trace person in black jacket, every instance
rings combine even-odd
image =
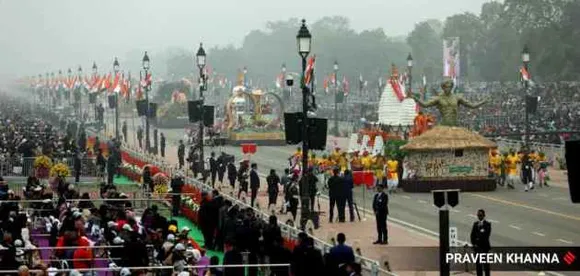
[[[322,255],[320,251],[314,247],[314,242],[312,238],[308,237],[305,233],[301,233],[302,237],[299,236],[299,244],[294,250],[292,254],[291,270],[293,276],[325,275],[324,270],[324,263]]]
[[[240,199],[241,193],[244,192],[247,197],[248,189],[248,177],[249,179],[248,171],[248,167],[246,162],[242,162],[240,165],[237,176],[239,184],[238,197],[238,199]]]
[[[330,202],[329,217],[329,222],[332,223],[334,216],[334,209],[336,203],[338,211],[339,222],[345,222],[344,206],[342,203],[344,200],[344,180],[339,175],[339,169],[334,167],[333,172],[333,176],[330,177],[328,181],[329,197]]]
[[[218,166],[217,170],[218,176],[218,180],[220,183],[221,186],[223,183],[224,175],[226,171],[227,161],[227,155],[224,153],[226,152],[222,152],[220,156],[217,159]]]
[[[215,157],[215,152],[211,152],[209,160],[210,170],[211,178],[211,182],[212,188],[215,188],[215,182],[217,177],[218,163]]]
[[[164,133],[161,133],[160,136],[160,151],[161,157],[165,157],[166,140]]]
[[[181,196],[182,188],[185,183],[184,184],[183,176],[181,172],[177,172],[171,180],[172,196],[172,212],[173,216],[178,216],[179,214],[180,207],[181,203]]]
[[[271,204],[276,205],[276,202],[279,191],[280,178],[279,177],[274,169],[271,169],[270,173],[267,177],[266,179],[268,186],[267,190],[269,198],[268,202],[268,206],[273,205]]]
[[[490,241],[491,227],[491,223],[485,220],[485,211],[481,208],[477,213],[478,221],[474,222],[473,225],[470,237],[470,239],[476,253],[488,253],[491,248]],[[490,275],[490,268],[489,264],[483,264],[477,263],[476,266],[477,275],[482,276],[484,272],[488,276]]]
[[[252,163],[251,165],[250,178],[251,200],[251,206],[254,207],[255,200],[257,196],[260,185],[260,181],[257,170],[258,168],[256,163]]]
[[[127,122],[125,121],[123,121],[122,128],[122,133],[124,142],[127,143],[128,133],[127,126]]]
[[[350,170],[346,170],[344,174],[345,199],[347,205],[348,203],[350,220],[352,222],[355,220],[353,202],[353,194],[354,182],[353,178],[352,173]]]
[[[230,240],[226,240],[225,245],[225,252],[223,261],[223,265],[243,265],[243,258],[241,252],[234,246],[234,242]],[[230,268],[228,267],[224,268],[224,275],[229,276],[244,276],[244,268],[240,266],[241,267],[234,267]]]
[[[235,189],[235,181],[237,177],[237,169],[233,161],[230,161],[227,165],[227,173],[229,182],[232,189]]]
[[[522,182],[524,183],[526,193],[529,189],[532,190],[534,189],[533,172],[532,174],[533,168],[533,161],[529,156],[529,154],[527,150],[526,151],[524,155],[523,155],[521,164]]]
[[[73,161],[74,165],[75,179],[75,183],[77,183],[77,185],[80,181],[81,169],[82,157],[82,153],[80,150],[75,153]]]
[[[375,215],[377,231],[378,237],[374,244],[388,244],[387,218],[389,213],[388,204],[388,200],[389,202],[388,196],[384,191],[384,185],[377,185],[377,190],[379,191],[375,195],[373,201],[373,210]]]
[[[142,146],[143,138],[143,129],[140,125],[137,130],[137,136],[138,144],[140,149],[143,149],[143,144]]]
[[[184,165],[185,161],[185,145],[183,144],[183,140],[179,140],[179,144],[177,154],[178,155],[179,169],[182,169]],[[193,160],[188,161],[191,162],[193,162]]]

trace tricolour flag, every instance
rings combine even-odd
[[[305,86],[310,86],[312,82],[313,78],[315,62],[316,55],[313,55],[308,61],[305,73]]]
[[[343,88],[344,96],[348,96],[350,89],[349,83],[345,75],[344,77],[343,75],[343,79],[342,84]]]

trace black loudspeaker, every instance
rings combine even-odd
[[[188,111],[189,121],[190,123],[194,123],[200,121],[201,119],[201,108],[202,102],[200,101],[188,101]]]
[[[204,125],[208,127],[212,127],[214,124],[214,106],[204,106],[203,109],[204,107],[203,118],[204,116],[203,121]]]
[[[139,117],[144,116],[146,116],[147,112],[147,104],[146,100],[137,100],[136,103],[137,112]]]
[[[116,94],[113,94],[108,96],[108,100],[109,108],[112,109],[116,108]]]
[[[568,175],[568,181],[571,199],[572,203],[580,203],[580,172],[578,171],[580,168],[580,161],[579,163],[580,155],[580,140],[573,141],[565,141],[565,156]]]
[[[157,108],[157,103],[149,103],[149,117],[150,119],[154,119],[156,118]]]
[[[325,150],[326,146],[327,134],[327,119],[317,118],[308,118],[309,125],[308,132],[309,132],[308,139],[308,145],[309,149],[318,150]]]
[[[89,93],[89,103],[91,104],[95,104],[96,102],[97,94],[95,93]]]
[[[302,132],[301,128],[302,118],[302,113],[299,112],[295,113],[284,113],[284,119],[285,135],[286,143],[292,145],[299,144],[302,140]]]
[[[526,106],[527,112],[531,114],[536,113],[538,104],[538,97],[534,96],[526,96]]]

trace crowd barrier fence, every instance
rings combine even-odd
[[[18,158],[13,158],[7,159],[7,158],[0,160],[0,176],[10,176],[27,177],[34,174],[34,163],[35,157],[22,157]],[[85,157],[81,159],[81,167],[80,176],[87,177],[95,177],[99,175],[99,172],[96,163],[96,159],[93,157]],[[68,166],[72,176],[75,176],[74,165],[74,158],[67,157],[65,158],[53,158],[52,160],[53,164],[59,163],[63,163]]]

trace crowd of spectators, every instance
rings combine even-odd
[[[478,131],[483,135],[522,140],[524,135],[513,135],[525,132],[525,107],[524,88],[520,82],[469,82],[463,84],[455,92],[463,93],[466,98],[473,101],[489,98],[490,102],[477,109],[461,108],[459,112],[460,124],[465,127]],[[574,82],[559,82],[555,83],[535,83],[530,86],[527,94],[539,97],[537,112],[530,115],[530,137],[532,142],[550,143],[561,144],[564,140],[573,138],[579,135],[572,132],[580,130],[580,83]],[[378,101],[374,102],[374,105],[364,106],[353,100],[348,100],[343,104],[339,104],[339,110],[346,108],[352,112],[338,112],[338,121],[348,121],[356,128],[361,118],[365,118],[369,122],[376,121],[376,114],[378,110]],[[320,116],[334,120],[335,116],[333,97],[319,98],[319,108],[316,113]],[[439,83],[430,85],[426,97],[431,97],[440,91]],[[438,117],[438,112],[434,109],[426,109],[426,112]]]
[[[143,275],[150,272],[159,275],[237,275],[254,275],[266,271],[271,275],[360,275],[361,267],[355,261],[353,250],[345,244],[345,237],[341,233],[337,238],[338,244],[326,255],[314,246],[314,240],[305,233],[301,233],[294,247],[289,247],[283,238],[276,216],[270,217],[269,222],[262,221],[253,210],[224,199],[216,189],[210,194],[204,194],[198,213],[198,225],[204,235],[203,244],[190,238],[190,229],[174,220],[155,204],[145,209],[136,208],[125,194],[118,191],[115,184],[108,181],[101,184],[98,199],[87,193],[79,194],[66,178],[57,179],[57,186],[47,185],[30,175],[22,198],[11,189],[11,184],[0,177],[0,270],[14,272],[1,274],[40,275],[96,275],[105,270],[112,271],[119,275]],[[19,157],[33,157],[41,153],[56,158],[58,153],[79,152],[86,148],[86,139],[81,126],[63,122],[47,111],[37,109],[5,96],[1,96],[0,107],[2,126],[3,148],[10,148],[9,144],[18,145],[18,149],[10,154]],[[268,268],[246,267],[204,268],[204,265],[226,265],[261,264],[283,264]],[[225,253],[223,260],[205,255],[209,250]],[[172,269],[144,269],[156,266],[168,266]],[[194,265],[203,266],[195,269],[188,267]],[[52,119],[58,123],[51,124]]]

